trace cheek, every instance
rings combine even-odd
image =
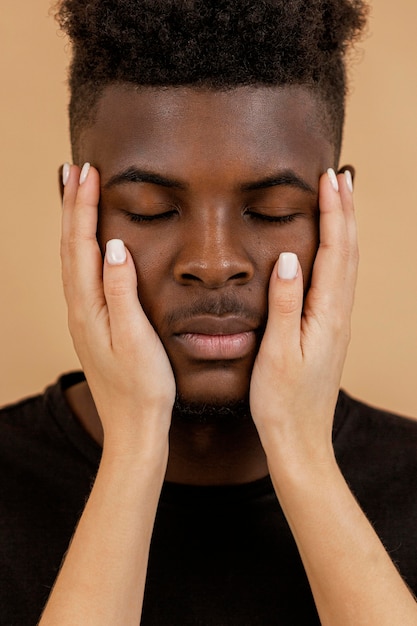
[[[155,327],[159,326],[158,321],[165,307],[169,305],[170,297],[170,291],[169,286],[172,285],[172,261],[173,256],[172,251],[168,245],[161,241],[146,241],[142,238],[138,241],[127,237],[125,243],[131,253],[136,270],[138,283],[138,296],[145,313],[151,322]]]
[[[145,312],[152,322],[155,318],[155,312],[159,307],[160,300],[163,295],[163,284],[171,276],[172,241],[159,237],[152,237],[152,231],[140,228],[123,219],[115,218],[109,215],[101,214],[98,222],[97,237],[101,251],[105,251],[106,242],[110,239],[115,238],[122,239],[131,254],[137,273],[139,299]]]
[[[262,239],[258,249],[264,249],[265,260],[263,273],[267,274],[268,281],[274,265],[279,256],[282,252],[292,252],[298,255],[303,274],[304,288],[307,289],[310,283],[312,270],[319,243],[319,231],[317,222],[313,219],[309,219],[299,224],[285,228],[281,228],[274,233],[268,232],[266,236]]]
[[[114,218],[110,215],[100,215],[97,235],[101,249],[104,249],[106,241],[112,238],[122,239],[132,255],[137,273],[139,299],[146,314],[156,329],[160,326],[164,309],[184,297],[183,291],[173,278],[176,258],[178,251],[184,244],[189,231],[177,233],[168,228],[165,235],[163,230],[137,226],[123,219]],[[302,268],[305,290],[309,286],[312,268],[317,250],[319,240],[318,225],[316,219],[309,218],[290,225],[282,227],[269,226],[261,232],[243,227],[239,234],[239,245],[250,258],[255,268],[254,277],[250,284],[245,287],[257,301],[259,306],[266,307],[266,296],[272,270],[281,252],[293,252],[297,254]]]
[[[312,236],[304,241],[299,250],[298,251],[296,247],[294,250],[298,255],[303,274],[304,289],[306,290],[310,284],[313,265],[317,252],[319,241],[318,232],[315,232]]]
[[[162,263],[167,260],[170,254],[168,250],[170,243],[166,238],[158,236],[154,237],[152,228],[140,227],[130,222],[126,219],[118,216],[114,216],[101,212],[99,216],[97,232],[97,238],[102,252],[105,248],[106,242],[110,239],[115,238],[122,239],[131,254],[136,268],[139,284],[149,276],[156,272]]]

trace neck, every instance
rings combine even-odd
[[[266,460],[255,426],[251,420],[247,420],[243,423],[223,424],[193,424],[174,421],[171,427],[170,436],[170,452],[166,477],[168,481],[179,483],[201,485],[241,484],[251,482],[267,475],[268,471]]]
[[[268,474],[267,462],[255,427],[251,419],[228,423],[226,419],[219,422],[207,424],[193,423],[174,419],[170,431],[170,451],[166,475],[167,481],[183,484],[208,485],[243,484],[262,478]],[[103,432],[100,420],[87,384],[83,382],[68,389],[65,393],[70,408],[87,432],[99,445],[103,445]]]

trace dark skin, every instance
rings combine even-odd
[[[225,92],[180,88],[162,90],[116,86],[105,89],[93,124],[80,136],[78,162],[91,162],[101,173],[101,194],[98,236],[101,249],[110,238],[122,238],[132,255],[138,276],[138,292],[142,307],[160,337],[173,367],[177,390],[184,402],[217,406],[231,405],[247,398],[252,369],[266,321],[268,282],[279,253],[289,251],[298,255],[307,289],[318,244],[318,184],[320,175],[335,162],[335,150],[322,119],[322,106],[306,88],[240,88]],[[171,429],[167,480],[197,484],[244,483],[268,474],[265,456],[252,420],[231,420],[226,417],[203,424],[174,420]],[[103,443],[100,421],[86,383],[68,390],[68,401],[77,416],[96,441]]]

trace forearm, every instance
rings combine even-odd
[[[297,544],[308,577],[319,615],[323,626],[390,626],[397,624],[412,626],[417,623],[417,605],[377,536],[349,489],[333,457],[317,463],[299,462],[293,458],[285,464],[277,461],[270,454],[270,470],[275,489]]]
[[[155,516],[166,467],[168,445],[159,455],[115,455],[104,450],[101,464],[92,490],[42,618],[39,626],[68,626],[73,624],[111,626],[118,624],[138,626],[140,620],[149,550]]]
[[[90,626],[139,625],[151,536],[168,457],[168,436],[176,390],[174,377],[167,354],[139,302],[137,274],[132,257],[122,241],[117,239],[107,242],[104,262],[97,240],[98,206],[100,195],[100,178],[97,170],[86,163],[81,170],[76,166],[67,166],[64,182],[61,253],[64,290],[68,306],[69,327],[93,397],[104,435],[104,445],[102,459],[94,485],[41,620],[39,626]]]
[[[300,263],[290,254],[281,255],[276,270],[272,273],[269,290],[268,322],[252,374],[250,399],[252,412],[267,458],[274,487],[299,549],[323,626],[414,626],[417,622],[417,605],[371,526],[352,495],[335,461],[331,439],[334,411],[350,334],[350,323],[358,261],[358,252],[351,177],[330,170],[320,180],[319,198],[320,218],[320,240],[308,291],[305,296]],[[366,461],[361,470],[366,473]]]

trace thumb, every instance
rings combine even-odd
[[[289,252],[285,252],[280,255],[270,279],[268,321],[265,334],[266,341],[272,340],[272,346],[281,353],[290,352],[300,348],[301,317],[303,304],[303,280],[301,267],[296,254]]]
[[[105,259],[103,271],[103,287],[108,311],[112,344],[114,348],[118,348],[122,350],[131,349],[140,332],[140,328],[143,324],[148,325],[138,299],[137,288],[137,279],[136,272],[131,255],[122,240],[114,239],[107,242]]]

